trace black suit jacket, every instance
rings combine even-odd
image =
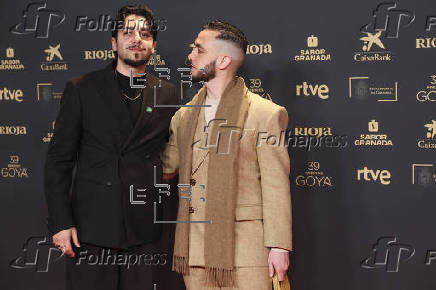
[[[147,73],[140,115],[136,123],[132,123],[127,107],[123,101],[115,75],[113,62],[104,69],[92,72],[67,82],[61,101],[60,110],[56,120],[53,137],[49,145],[46,157],[44,183],[48,212],[48,227],[51,234],[73,226],[77,227],[80,242],[85,242],[101,246],[125,249],[129,246],[152,242],[159,238],[161,230],[159,224],[153,223],[154,213],[153,201],[157,201],[158,189],[154,187],[154,165],[157,169],[157,183],[161,183],[162,169],[159,155],[168,137],[168,129],[171,118],[177,108],[173,107],[153,107],[155,85],[158,105],[177,105],[176,87]],[[132,184],[133,201],[145,201],[147,204],[132,204],[129,189]],[[161,216],[161,209],[158,205],[157,217]]]

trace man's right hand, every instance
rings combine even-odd
[[[74,226],[70,228],[65,230],[63,230],[53,235],[53,244],[61,250],[61,251],[69,256],[74,257],[75,255],[74,251],[72,250],[71,239],[73,240],[74,244],[76,247],[80,247],[80,245],[77,234],[77,230]]]

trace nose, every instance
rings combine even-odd
[[[188,54],[187,60],[191,63],[192,63],[194,52],[194,51],[193,49],[189,55]]]
[[[136,30],[134,32],[134,40],[136,41],[140,41],[141,40],[140,31]]]

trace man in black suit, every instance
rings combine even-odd
[[[151,269],[155,266],[170,262],[168,257],[152,252],[154,243],[160,238],[161,231],[160,224],[154,223],[154,214],[159,218],[163,209],[158,206],[155,214],[153,205],[160,193],[154,185],[161,182],[162,170],[159,155],[168,137],[168,126],[176,108],[154,106],[154,87],[156,87],[158,105],[176,105],[177,101],[175,86],[147,73],[145,77],[139,74],[146,72],[146,63],[154,53],[157,31],[152,29],[153,17],[151,10],[144,6],[125,6],[120,9],[117,16],[117,22],[125,24],[112,31],[112,48],[117,54],[115,61],[102,70],[91,72],[67,82],[61,101],[60,111],[56,120],[53,137],[49,145],[46,158],[44,183],[48,212],[48,228],[53,237],[53,242],[66,256],[67,289],[93,290],[104,289],[153,289]],[[146,88],[132,88],[129,83],[131,70],[136,84],[145,84]]]

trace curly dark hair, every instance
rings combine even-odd
[[[203,26],[203,30],[211,30],[220,32],[220,34],[215,38],[230,41],[242,50],[245,55],[248,43],[247,38],[241,30],[235,26],[225,22],[218,20],[214,20]]]
[[[117,14],[115,22],[117,24],[112,30],[112,37],[117,38],[118,29],[122,28],[118,24],[124,25],[125,19],[128,16],[133,14],[134,15],[144,16],[147,22],[150,27],[150,31],[153,37],[153,41],[156,41],[157,37],[157,29],[156,29],[152,11],[151,9],[144,5],[127,5],[120,8]]]

